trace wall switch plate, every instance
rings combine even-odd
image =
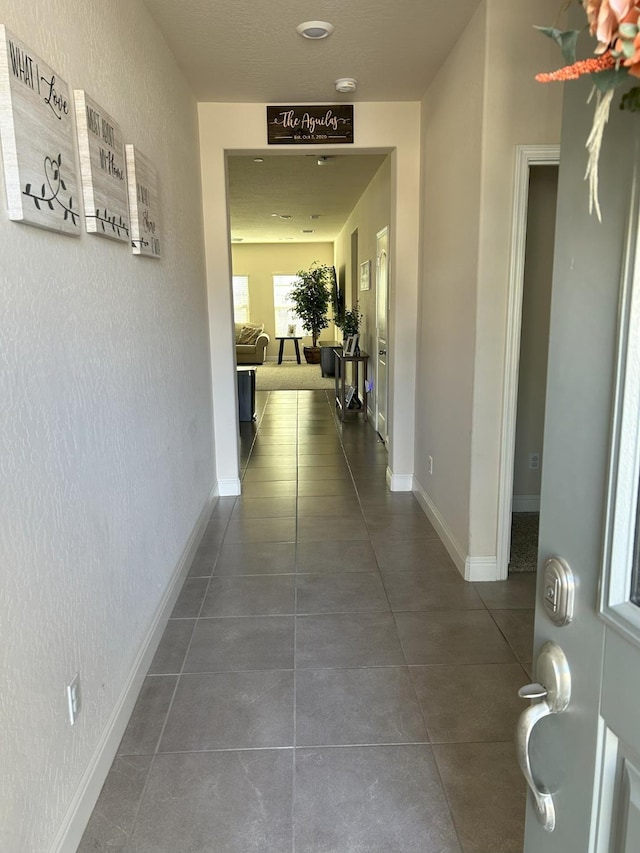
[[[428,456],[428,472],[431,476],[433,473],[433,458],[432,456]]]
[[[538,470],[540,466],[540,454],[537,452],[529,454],[529,468],[532,470]]]
[[[80,710],[81,706],[80,681],[79,674],[76,674],[72,681],[67,685],[66,690],[67,703],[69,720],[71,725],[73,726]]]

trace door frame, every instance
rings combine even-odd
[[[501,424],[502,422],[498,492],[497,563],[496,580],[507,580],[511,538],[511,520],[514,474],[517,407],[522,318],[530,170],[532,166],[547,165],[558,165],[560,161],[560,145],[518,145],[516,149],[510,268],[509,280]]]
[[[387,379],[385,385],[386,396],[385,427],[386,436],[382,436],[385,446],[389,447],[389,372],[389,358],[390,352],[389,329],[390,281],[390,266],[389,262],[390,248],[390,225],[386,225],[376,233],[376,259],[375,282],[376,287],[375,302],[376,319],[375,338],[375,404],[374,423],[377,431],[379,411],[378,350],[378,273],[379,269],[377,252],[379,239],[386,234],[387,242],[387,273],[385,307],[386,319],[387,365]]]

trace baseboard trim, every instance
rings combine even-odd
[[[497,556],[490,556],[488,557],[467,557],[465,564],[465,579],[474,582],[484,582],[488,581],[493,582],[498,580],[497,571]]]
[[[481,557],[471,557],[465,554],[440,513],[418,480],[415,477],[413,490],[418,500],[463,578],[470,582],[494,581],[498,580],[497,571],[497,556]]]
[[[514,495],[512,499],[512,512],[539,512],[541,500],[539,495]]]
[[[50,853],[75,853],[95,805],[118,748],[144,680],[203,535],[218,495],[217,485],[209,496],[187,543],[153,618],[152,623],[143,640],[123,688],[89,762],[58,831],[50,848]]]
[[[414,477],[413,486],[413,490],[421,506],[434,527],[460,574],[466,579],[466,562],[467,558],[459,544],[437,508],[430,498],[418,479]]]
[[[411,492],[412,490],[414,478],[412,474],[395,474],[387,466],[386,475],[386,480],[389,487],[392,492]]]
[[[218,480],[217,489],[219,497],[237,496],[241,494],[241,482],[239,478],[230,478],[226,479],[222,479]]]

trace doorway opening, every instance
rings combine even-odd
[[[521,146],[517,148],[516,180],[503,407],[503,428],[498,516],[497,579],[506,579],[510,572],[535,571],[537,566],[538,521],[540,506],[540,488],[543,459],[544,401],[545,397],[551,289],[559,146]]]

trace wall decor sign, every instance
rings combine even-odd
[[[371,264],[370,260],[366,260],[360,264],[360,291],[366,291],[370,290],[371,285],[370,278],[370,272]]]
[[[92,99],[83,90],[75,90],[74,94],[85,217],[87,231],[105,237],[128,242],[130,237],[125,154],[121,131],[117,123]]]
[[[328,106],[267,106],[267,126],[268,144],[349,144],[354,142],[354,128],[353,105],[340,105]]]
[[[126,155],[128,191],[131,220],[131,242],[133,254],[161,258],[161,234],[159,210],[157,174],[152,163],[131,144],[125,145]]]
[[[4,25],[0,25],[0,128],[9,219],[68,234],[80,235],[79,183],[76,168],[70,92],[67,85],[50,66],[7,30]]]

